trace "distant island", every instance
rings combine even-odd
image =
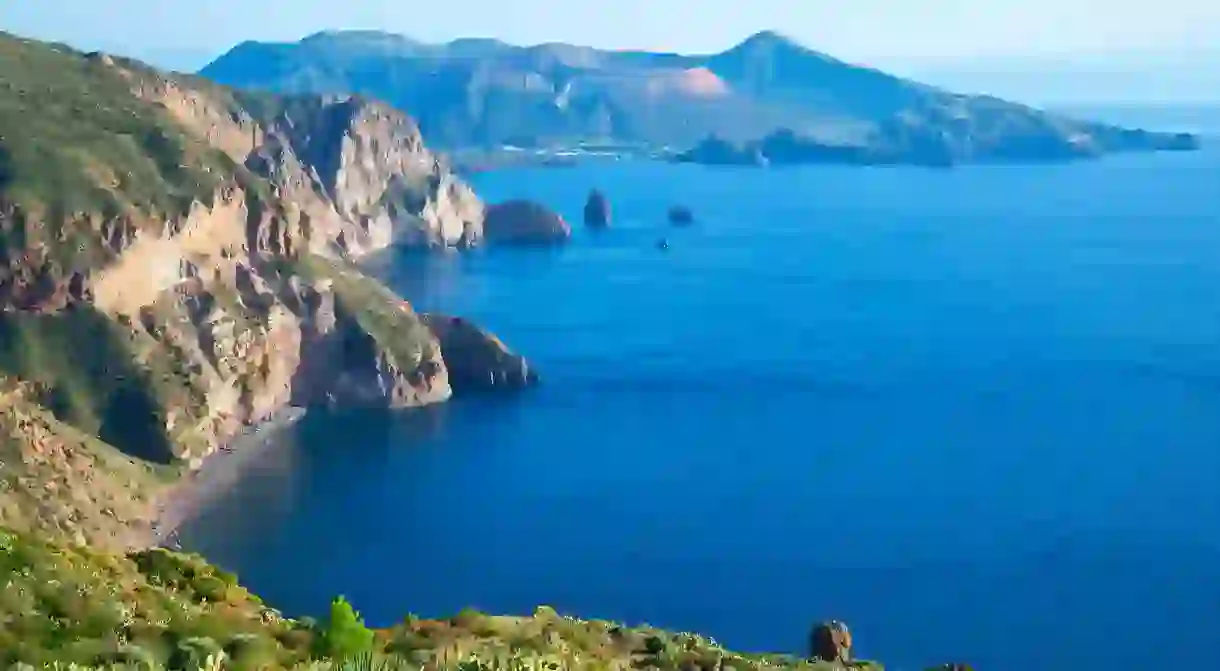
[[[1084,121],[988,96],[958,94],[835,59],[771,30],[759,33],[722,52],[702,55],[604,50],[558,43],[521,47],[490,39],[459,39],[443,44],[427,44],[399,35],[370,31],[335,31],[316,34],[294,43],[243,42],[202,69],[200,75],[227,85],[285,93],[356,94],[384,100],[414,116],[429,144],[449,152],[481,149],[497,163],[542,162],[563,154],[590,155],[585,146],[617,146],[619,156],[672,159],[699,163],[749,165],[811,163],[949,165],[983,162],[1045,162],[1090,158],[1118,152],[1198,149],[1197,135],[1152,132]]]

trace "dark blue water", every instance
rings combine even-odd
[[[448,615],[469,604],[492,612],[527,612],[542,602],[574,614],[706,632],[735,648],[797,651],[812,620],[835,617],[850,623],[862,653],[902,670],[958,659],[992,671],[1184,668],[1220,668],[1220,154],[1135,156],[1068,166],[974,168],[951,171],[839,168],[760,171],[641,164],[481,174],[475,185],[488,200],[522,196],[540,199],[576,221],[587,189],[597,185],[612,197],[616,227],[600,235],[579,229],[565,250],[487,250],[463,254],[380,258],[374,268],[419,306],[476,318],[535,360],[545,385],[520,397],[468,398],[420,412],[310,417],[227,498],[188,529],[187,543],[235,570],[270,601],[292,613],[320,613],[333,595],[344,592],[373,623],[388,624],[408,613]],[[668,229],[663,214],[672,203],[691,204],[700,222],[687,230]],[[672,243],[667,254],[654,247],[662,234]]]

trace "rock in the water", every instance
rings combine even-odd
[[[455,392],[508,388],[515,389],[535,384],[539,378],[523,357],[514,353],[497,337],[463,318],[434,314],[426,314],[421,317],[440,343],[441,355],[448,369],[449,381]]]
[[[669,209],[668,216],[669,221],[675,225],[688,225],[694,222],[693,212],[688,208],[684,206],[674,206]]]
[[[611,218],[611,212],[609,202],[605,196],[601,191],[594,189],[589,194],[584,207],[584,221],[587,226],[600,228],[609,226]]]
[[[561,243],[567,240],[571,234],[570,226],[559,214],[536,202],[525,200],[512,200],[490,206],[486,209],[484,224],[484,236],[487,241],[494,244],[550,244]]]
[[[813,659],[835,663],[849,663],[852,659],[852,641],[850,632],[845,624],[836,620],[826,622],[815,625],[810,634],[810,655]]]

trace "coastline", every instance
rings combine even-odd
[[[139,550],[160,547],[179,550],[177,533],[181,526],[195,516],[208,503],[224,493],[241,475],[252,458],[270,446],[283,432],[301,420],[306,415],[306,409],[298,406],[286,406],[264,420],[251,425],[204,459],[200,467],[186,473],[181,480],[170,485],[158,494],[155,504],[155,511],[148,526],[134,531],[135,541],[127,544],[130,550]]]

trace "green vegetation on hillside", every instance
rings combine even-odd
[[[37,385],[19,384],[12,378],[0,375],[0,526],[37,532],[56,538],[124,545],[132,540],[132,534],[148,521],[149,499],[163,483],[175,475],[175,469],[155,466],[125,454],[108,444],[59,420],[37,402]]]
[[[0,373],[38,384],[46,391],[41,400],[61,420],[114,445],[127,447],[141,458],[167,464],[175,454],[165,430],[165,413],[170,404],[169,394],[187,387],[187,373],[175,364],[168,352],[142,340],[148,336],[119,324],[86,305],[53,314],[10,312],[0,313]]]
[[[131,95],[131,84],[114,64],[100,57],[87,57],[63,46],[40,43],[0,33],[0,199],[19,206],[46,226],[28,226],[29,244],[41,241],[66,254],[76,247],[55,244],[68,237],[99,244],[93,225],[83,215],[99,214],[108,218],[134,211],[145,214],[175,214],[185,211],[193,200],[206,200],[233,166],[226,156],[188,137],[163,111]],[[61,227],[80,226],[85,236],[75,236]],[[98,254],[95,248],[76,250],[80,253]],[[60,259],[65,267],[72,259]]]
[[[53,545],[27,535],[0,531],[0,573],[10,577],[0,589],[0,666],[20,662],[38,665],[61,661],[91,664],[147,660],[183,667],[190,648],[225,650],[240,668],[255,668],[264,664],[288,665],[307,658],[312,635],[295,622],[282,620],[237,584],[235,578],[195,558],[155,549],[123,558],[84,548]]]
[[[693,634],[570,618],[542,606],[530,617],[489,616],[468,609],[447,620],[408,618],[389,629],[369,630],[349,603],[337,598],[324,621],[286,618],[240,586],[235,577],[197,557],[158,549],[121,556],[45,542],[32,536],[0,529],[0,575],[9,576],[0,587],[0,665],[70,663],[94,666],[120,664],[133,668],[195,669],[210,668],[253,669],[370,669],[375,658],[388,668],[467,671],[545,669],[625,670],[629,669],[759,671],[766,669],[800,668],[812,671],[841,668],[788,655],[733,654],[708,638]],[[881,669],[872,663],[862,662],[851,665],[864,671]]]

